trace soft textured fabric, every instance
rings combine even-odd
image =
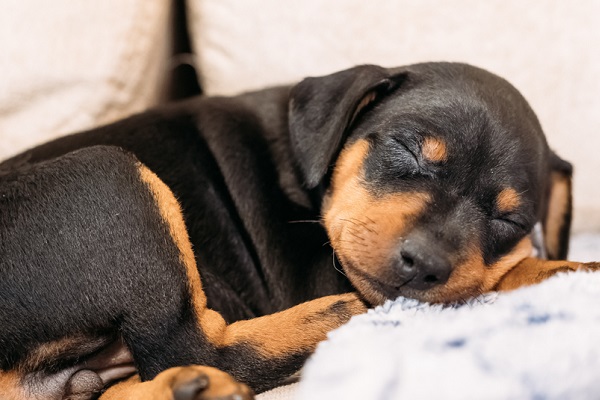
[[[445,399],[449,400],[510,399],[564,399],[595,400],[600,394],[600,273],[573,273],[552,278],[541,284],[498,296],[482,297],[457,308],[443,308],[401,298],[353,319],[349,324],[330,334],[329,340],[321,344],[305,368],[304,376],[299,388],[297,400],[342,399]]]
[[[0,160],[31,146],[64,134],[92,127],[118,119],[156,104],[165,77],[171,39],[170,16],[171,0],[90,0],[82,1],[60,0],[3,0],[0,15]]]
[[[600,141],[597,131],[600,127],[600,51],[596,48],[600,40],[600,1],[582,0],[575,3],[557,0],[485,0],[384,0],[376,1],[354,0],[309,0],[297,1],[261,0],[189,0],[190,28],[205,91],[209,94],[230,94],[274,84],[292,82],[308,75],[320,75],[362,63],[371,63],[394,66],[424,61],[461,61],[483,67],[506,78],[523,92],[538,115],[553,147],[576,166],[575,193],[575,229],[600,229],[600,187],[596,171],[600,170],[600,158],[596,154]]]

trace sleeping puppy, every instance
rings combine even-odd
[[[273,387],[297,370],[325,334],[371,306],[402,295],[429,302],[454,303],[492,290],[506,290],[541,281],[557,271],[598,268],[594,265],[554,260],[566,258],[571,214],[571,166],[550,151],[535,115],[520,94],[506,80],[465,64],[429,63],[390,69],[366,65],[318,78],[309,78],[292,87],[279,87],[229,98],[201,97],[141,114],[108,126],[58,139],[0,164],[0,398],[5,399],[177,399],[246,398]]]

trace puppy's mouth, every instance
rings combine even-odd
[[[396,284],[385,283],[385,282],[353,266],[352,263],[346,262],[344,268],[350,281],[369,302],[374,305],[382,304],[386,299],[394,299],[401,295],[401,290],[403,286],[410,282],[414,277],[404,282]]]
[[[353,263],[347,260],[341,262],[346,273],[349,279],[353,285],[359,292],[370,304],[374,306],[383,304],[387,300],[393,300],[401,296],[413,298],[422,301],[427,301],[426,291],[412,290],[406,286],[414,279],[416,275],[406,279],[396,281],[391,283],[386,279],[379,278],[353,265]]]
[[[430,289],[422,290],[412,288],[408,286],[416,276],[416,274],[408,278],[391,281],[385,278],[365,271],[357,266],[349,260],[340,260],[344,270],[352,284],[364,298],[367,301],[374,306],[381,305],[388,300],[394,300],[400,297],[404,297],[413,299],[424,302],[443,304],[449,304],[460,303],[477,296],[481,294],[480,284],[474,280],[470,285],[459,288],[450,288],[443,284],[434,286]]]

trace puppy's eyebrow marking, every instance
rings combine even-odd
[[[447,150],[446,144],[440,139],[428,136],[424,138],[421,150],[423,156],[426,160],[437,163],[441,162],[446,161],[448,155]]]
[[[512,188],[505,188],[497,195],[496,202],[496,206],[499,212],[509,212],[513,211],[520,205],[521,201],[520,197],[516,190]]]

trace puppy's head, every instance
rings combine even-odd
[[[552,260],[566,256],[571,210],[570,183],[571,166],[550,152],[537,118],[519,92],[503,79],[480,69],[462,64],[428,63],[393,69],[363,66],[320,78],[308,78],[292,89],[290,104],[290,130],[292,149],[308,188],[322,187],[326,189],[321,208],[322,218],[333,248],[351,282],[373,305],[401,295],[431,302],[454,302],[492,290],[501,277],[524,258],[532,255],[532,230],[539,221],[545,233],[542,248]]]

